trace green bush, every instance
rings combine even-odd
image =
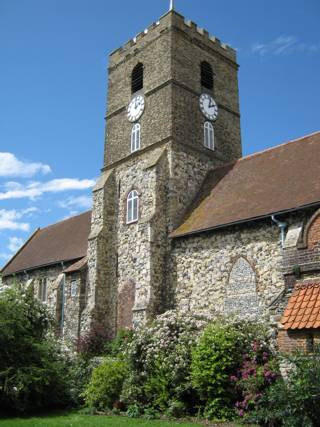
[[[92,373],[91,379],[83,394],[86,402],[87,406],[96,408],[96,409],[101,410],[112,409],[119,399],[123,383],[128,373],[127,363],[121,359],[116,359],[107,357],[101,365],[94,369]]]
[[[69,386],[68,366],[53,339],[48,336],[52,322],[44,305],[34,298],[32,289],[26,290],[18,285],[13,288],[7,290],[0,295],[0,412],[14,411],[24,413],[44,408],[64,406],[68,403],[70,398],[68,390]]]
[[[262,325],[248,321],[227,321],[221,318],[208,326],[204,331],[192,353],[191,375],[192,383],[195,388],[199,393],[204,407],[203,414],[208,418],[226,419],[231,418],[235,413],[233,406],[239,396],[232,379],[242,366],[243,359],[243,355],[250,351],[252,343],[257,340],[261,342],[265,342],[267,333],[265,327]]]
[[[308,355],[301,352],[296,353],[289,359],[292,366],[291,372],[286,381],[281,378],[273,385],[269,388],[261,400],[257,409],[247,419],[265,426],[304,427],[318,427],[320,418],[320,347],[317,347],[314,353]]]
[[[228,408],[232,406],[232,390],[229,378],[238,366],[241,353],[241,346],[239,342],[237,331],[232,327],[224,325],[220,323],[215,323],[208,326],[201,337],[197,346],[193,352],[191,370],[192,383],[199,393],[201,398],[205,403],[205,415],[209,418],[223,418],[228,417]]]
[[[70,393],[71,399],[73,406],[77,407],[81,406],[85,403],[83,394],[90,381],[92,374],[93,370],[100,365],[102,359],[98,357],[90,359],[89,361],[85,360],[81,357],[77,357],[70,361],[69,369],[70,377]]]

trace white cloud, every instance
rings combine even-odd
[[[38,173],[46,174],[51,172],[50,166],[45,164],[39,163],[34,163],[26,161],[22,161],[17,158],[14,154],[6,152],[0,152],[0,177],[29,177],[33,176]]]
[[[0,209],[0,230],[12,230],[29,231],[30,227],[31,226],[27,223],[18,221],[25,215],[25,213],[29,209],[20,211],[16,210],[10,210]]]
[[[67,199],[63,201],[58,202],[58,205],[63,208],[70,209],[78,208],[83,209],[90,209],[92,206],[92,197],[90,196],[81,196],[77,197],[70,197]]]
[[[23,185],[19,183],[15,182],[8,182],[3,185],[5,191],[0,192],[0,200],[19,199],[24,198],[28,198],[33,200],[41,196],[45,193],[57,193],[66,191],[77,190],[85,190],[90,188],[94,186],[95,182],[94,180],[86,179],[81,180],[77,179],[61,178],[63,179],[56,179],[45,182],[31,182]]]
[[[9,241],[8,248],[10,251],[10,252],[15,253],[20,249],[24,242],[24,240],[18,237],[9,237]]]
[[[27,217],[34,216],[32,215],[36,212],[39,212],[39,209],[36,207],[28,207],[30,208],[23,209],[21,212],[23,216],[29,216]]]
[[[282,35],[271,41],[266,43],[255,43],[252,47],[252,52],[261,56],[272,55],[278,56],[290,54],[295,53],[308,53],[306,52],[315,53],[320,51],[320,42],[308,44],[300,41],[297,37],[293,36],[288,36]]]

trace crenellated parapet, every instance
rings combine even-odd
[[[197,24],[190,20],[185,19],[182,15],[174,11],[171,11],[161,17],[159,21],[153,23],[130,40],[110,54],[110,66],[111,68],[124,60],[129,55],[134,55],[137,49],[141,50],[141,48],[157,38],[166,31],[169,31],[173,29],[184,32],[186,36],[191,38],[196,42],[204,44],[206,48],[212,49],[229,60],[236,62],[236,50],[231,47],[216,37],[211,35],[208,31],[198,26]]]

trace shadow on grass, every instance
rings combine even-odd
[[[54,410],[50,410],[46,409],[48,410],[39,411],[32,413],[26,413],[28,414],[18,412],[8,411],[6,412],[0,411],[0,420],[5,420],[5,419],[9,420],[16,419],[25,419],[27,420],[36,417],[41,419],[42,418],[53,418],[57,417],[74,415],[80,413],[76,410],[70,410],[64,409],[65,410],[58,409]]]

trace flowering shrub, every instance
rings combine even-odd
[[[242,387],[249,392],[250,386],[244,382],[253,372],[249,361],[245,355],[245,365],[241,366],[242,362],[243,354],[247,354],[251,347],[251,343],[258,339],[266,346],[266,338],[267,332],[265,326],[247,321],[240,322],[236,319],[227,319],[220,318],[207,327],[200,338],[199,342],[192,355],[192,363],[191,367],[192,383],[199,393],[203,403],[204,409],[204,415],[208,418],[214,418],[225,419],[232,418],[235,412],[231,409],[233,404],[237,399],[238,391],[235,386],[235,382],[239,382],[238,388],[240,388],[240,377],[243,382]],[[238,404],[240,411],[243,402],[241,400]]]
[[[239,392],[241,397],[236,403],[237,412],[239,416],[243,417],[248,411],[255,409],[265,391],[270,385],[274,383],[279,376],[279,371],[278,366],[273,354],[266,345],[258,341],[254,341],[251,345],[248,352],[242,356],[242,365],[238,370],[236,374],[231,376],[230,378]]]
[[[91,327],[89,332],[77,340],[76,345],[77,352],[79,356],[86,360],[88,360],[94,357],[103,355],[105,353],[105,349],[111,339],[110,333],[106,329],[104,325],[96,321]]]
[[[68,367],[53,340],[48,336],[52,321],[44,305],[34,298],[32,290],[26,290],[21,286],[17,286],[12,289],[5,290],[0,296],[0,412],[8,411],[23,412],[33,411],[42,408],[61,406],[67,404],[69,400],[68,383]]]
[[[291,372],[286,380],[279,376],[276,382],[267,389],[263,397],[260,399],[259,404],[252,413],[247,416],[247,420],[257,423],[264,426],[302,427],[318,427],[320,418],[320,348],[318,345],[313,354],[307,354],[298,352],[290,357],[289,361],[292,367]]]
[[[130,373],[123,386],[122,399],[127,405],[136,405],[145,410],[151,407],[162,412],[178,410],[179,413],[189,412],[193,410],[197,399],[197,395],[191,383],[190,376],[191,352],[201,331],[207,322],[207,319],[179,313],[175,311],[170,311],[158,317],[155,321],[135,332],[126,352],[128,358]]]
[[[133,331],[129,330],[121,330],[117,332],[117,334],[113,340],[109,341],[106,342],[104,349],[105,354],[113,357],[117,357],[123,355],[125,352],[132,339],[133,335]]]
[[[76,357],[71,360],[69,364],[70,384],[70,390],[71,402],[73,406],[77,407],[82,406],[85,402],[83,394],[89,383],[92,375],[93,370],[98,367],[101,363],[101,357],[96,357],[89,360],[86,360],[81,357]]]

